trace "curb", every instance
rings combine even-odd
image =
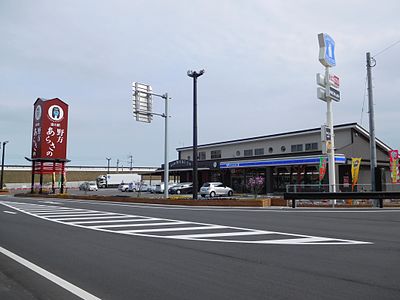
[[[227,198],[221,199],[207,199],[203,200],[181,199],[174,199],[168,198],[166,201],[162,198],[136,198],[125,196],[96,196],[92,195],[88,196],[82,195],[75,195],[61,194],[57,195],[53,194],[24,194],[15,194],[14,196],[18,197],[41,198],[75,199],[88,200],[102,201],[121,202],[133,203],[154,204],[181,205],[194,206],[222,206],[245,207],[267,207],[271,206],[271,198],[259,199],[247,199],[249,200]]]

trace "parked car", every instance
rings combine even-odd
[[[150,185],[149,185],[145,183],[143,183],[139,184],[141,183],[137,184],[137,187],[136,187],[138,191],[143,192],[148,192],[150,188]]]
[[[149,185],[148,187],[148,191],[151,193],[155,193],[156,185]]]
[[[189,183],[189,182],[187,183],[181,183],[170,188],[169,191],[170,194],[188,194],[193,193],[193,183]]]
[[[122,183],[118,186],[118,190],[122,192],[131,192],[136,191],[136,185],[132,183]]]
[[[155,193],[164,193],[164,182],[160,182],[162,183],[156,184],[155,189]],[[172,183],[168,183],[168,191],[173,187],[177,185],[178,184]]]
[[[232,196],[233,192],[232,188],[228,187],[227,186],[220,182],[205,182],[200,189],[200,195],[203,197],[209,196],[211,197],[228,195],[226,196]]]
[[[96,182],[83,182],[81,185],[80,183],[79,190],[90,191],[97,191],[98,189]]]

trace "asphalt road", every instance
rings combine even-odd
[[[366,209],[360,210],[294,209],[178,207],[155,205],[104,203],[85,201],[14,198],[9,196],[0,196],[0,299],[179,299],[400,299],[400,210],[388,209]]]

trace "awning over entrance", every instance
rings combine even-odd
[[[257,160],[235,161],[220,162],[220,169],[236,168],[257,167],[276,166],[293,165],[316,164],[320,164],[320,158],[325,156],[301,156],[299,157],[289,157],[278,159],[280,158]],[[335,164],[345,164],[346,160],[345,156],[341,154],[337,154],[335,157]]]

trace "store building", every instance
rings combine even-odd
[[[249,192],[246,183],[250,177],[261,176],[265,178],[264,193],[280,193],[285,191],[288,184],[306,185],[319,184],[319,170],[320,158],[325,156],[322,151],[321,128],[308,129],[269,135],[198,145],[198,171],[199,185],[208,181],[220,181],[231,187],[237,192]],[[335,146],[336,183],[345,189],[351,187],[351,158],[362,157],[358,184],[370,184],[370,157],[369,132],[356,123],[338,125],[334,127]],[[182,181],[192,181],[192,147],[179,147],[178,152],[178,160],[169,163],[170,175]],[[388,152],[391,148],[376,138],[377,158],[378,167],[383,182],[389,182],[389,161]],[[326,174],[322,183],[328,184],[328,174]]]

